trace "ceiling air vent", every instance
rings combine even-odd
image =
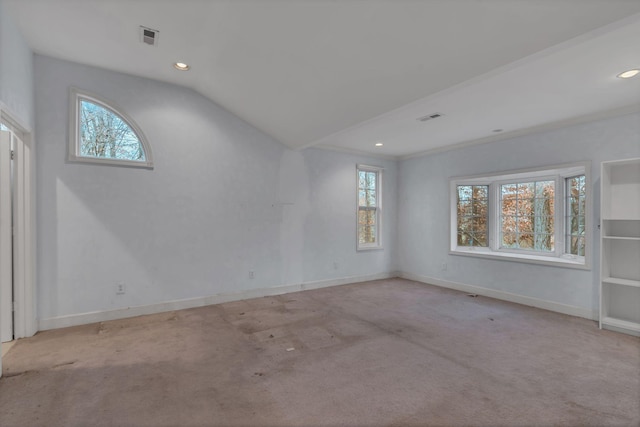
[[[442,117],[445,114],[438,113],[434,113],[432,114],[417,118],[417,120],[423,122],[434,119]]]
[[[159,35],[159,31],[146,27],[140,26],[140,36],[141,42],[152,46],[156,46],[158,41]]]

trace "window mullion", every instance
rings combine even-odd
[[[563,177],[557,176],[555,180],[555,198],[554,203],[555,205],[554,220],[555,256],[560,256],[564,253],[565,249],[566,208],[566,200],[565,196],[566,188],[566,183]]]
[[[489,194],[490,198],[489,209],[489,218],[490,230],[489,228],[490,250],[497,251],[499,247],[500,231],[499,204],[500,206],[499,185],[492,183],[489,186]]]

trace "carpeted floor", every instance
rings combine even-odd
[[[598,329],[595,322],[403,280],[391,279],[303,292],[45,332],[17,342],[3,360],[4,376],[0,381],[0,426],[415,426],[419,425],[466,426],[589,426],[640,426],[640,338]]]

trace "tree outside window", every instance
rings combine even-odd
[[[381,204],[380,197],[380,191],[381,169],[376,167],[360,165],[357,169],[357,197],[358,201],[357,220],[357,245],[358,249],[369,249],[380,248],[380,219],[381,221],[380,208]]]
[[[114,113],[103,107],[85,100],[80,100],[80,134],[81,138],[80,149],[80,155],[92,157],[118,159],[137,161],[145,161],[145,155],[142,145],[137,136],[130,126]]]
[[[565,239],[566,243],[566,252],[574,255],[585,256],[585,235],[586,229],[585,225],[586,219],[586,183],[585,175],[580,175],[566,179],[567,211],[566,226],[567,234]]]
[[[554,251],[554,214],[555,180],[504,184],[500,186],[501,204],[500,220],[501,224],[501,247],[506,248],[521,249],[550,252]]]
[[[461,185],[457,187],[457,211],[458,221],[457,240],[459,246],[475,246],[486,247],[488,244],[488,195],[489,187],[486,185]]]
[[[452,254],[513,260],[551,265],[561,265],[573,268],[589,268],[590,233],[586,225],[590,218],[589,164],[585,162],[543,168],[455,178],[450,179],[450,216],[451,220],[450,235],[450,249]]]
[[[68,159],[73,162],[78,162],[153,169],[153,159],[151,148],[142,131],[132,119],[119,108],[95,95],[83,92],[76,88],[70,88],[70,125]]]

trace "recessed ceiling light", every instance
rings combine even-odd
[[[379,142],[375,143],[376,148],[377,147],[379,147],[383,146],[383,143],[382,142]]]
[[[181,71],[186,71],[190,69],[190,67],[188,64],[180,62],[173,63],[175,68]]]
[[[503,131],[503,129],[495,129],[491,132],[498,133]]]
[[[621,78],[625,79],[633,77],[640,73],[640,69],[633,69],[622,72],[616,76],[619,78]]]

